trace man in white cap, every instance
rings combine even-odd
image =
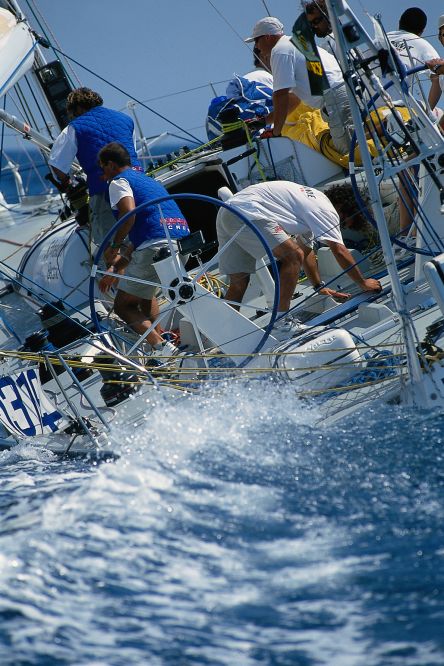
[[[255,24],[251,37],[247,38],[246,42],[254,42],[263,57],[269,56],[273,78],[273,136],[280,136],[288,112],[294,109],[301,100],[313,108],[320,108],[324,120],[328,123],[333,143],[337,150],[343,154],[348,152],[353,131],[353,123],[344,80],[339,66],[334,56],[321,48],[318,49],[322,65],[330,87],[320,95],[315,95],[311,92],[305,56],[293,45],[289,36],[284,35],[283,25],[276,17],[265,17]]]

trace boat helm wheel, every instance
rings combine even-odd
[[[168,295],[172,303],[180,304],[181,305],[192,300],[195,296],[196,292],[196,288],[191,278],[187,277],[175,278],[170,284],[168,290]]]
[[[96,311],[96,281],[105,271],[99,264],[104,251],[119,228],[128,218],[146,207],[160,205],[165,201],[193,199],[228,209],[240,219],[240,229],[208,262],[202,263],[196,254],[198,266],[187,274],[165,224],[166,246],[162,247],[153,263],[159,279],[145,284],[158,287],[157,294],[161,315],[151,324],[150,329],[141,336],[124,327],[113,331],[107,344],[128,355],[135,352],[145,355],[150,348],[145,342],[147,335],[156,328],[174,332],[173,339],[178,339],[179,351],[201,355],[218,352],[233,354],[235,365],[243,368],[264,346],[274,325],[279,299],[279,272],[272,252],[261,232],[240,212],[218,199],[198,194],[185,193],[165,196],[145,202],[120,219],[106,235],[95,255],[89,285],[89,299],[92,319],[98,333],[111,331],[104,318],[99,318]],[[229,302],[224,298],[227,286],[227,277],[218,272],[218,263],[231,244],[246,226],[256,235],[263,247],[262,276],[254,284],[254,298],[246,303]],[[144,280],[136,280],[143,284]]]

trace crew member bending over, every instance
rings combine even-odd
[[[99,288],[106,293],[118,280],[117,275],[125,269],[125,276],[156,283],[151,285],[120,279],[114,305],[115,313],[138,333],[143,335],[151,326],[153,321],[158,315],[158,308],[155,293],[159,280],[153,264],[153,258],[160,247],[167,245],[165,225],[175,246],[178,239],[189,235],[188,224],[178,206],[172,199],[157,205],[148,206],[126,220],[117,230],[111,243],[104,253],[105,259],[110,266],[107,274],[100,280]],[[143,203],[169,194],[160,183],[140,172],[132,170],[129,152],[120,144],[112,141],[99,151],[99,163],[109,183],[109,192],[111,207],[116,211],[119,219]],[[146,339],[155,350],[174,353],[177,349],[170,343],[166,343],[157,330],[153,329]],[[119,251],[127,235],[132,246],[131,259]]]
[[[131,164],[136,169],[141,170],[134,144],[134,122],[127,114],[104,107],[102,97],[91,89],[82,87],[74,90],[67,96],[67,110],[72,119],[59,135],[52,146],[48,162],[62,186],[66,186],[70,180],[69,173],[73,162],[76,157],[87,177],[87,182],[90,198],[89,202],[91,235],[94,242],[98,245],[115,222],[109,203],[107,192],[108,187],[97,163],[98,152],[105,145],[112,141],[118,141],[126,147],[131,157]]]
[[[343,244],[339,216],[329,199],[320,191],[288,181],[271,181],[252,185],[237,193],[225,202],[245,215],[264,236],[274,255],[280,262],[280,300],[278,306],[278,319],[272,334],[278,337],[287,337],[298,332],[300,323],[288,314],[302,264],[308,277],[320,293],[344,300],[348,295],[324,287],[319,275],[315,255],[310,243],[316,240],[328,245],[342,269],[348,270],[349,276],[365,291],[380,291],[381,286],[378,280],[363,277],[350,252]],[[219,266],[220,272],[229,275],[229,287],[225,296],[227,300],[240,304],[248,286],[250,274],[255,272],[256,260],[264,256],[264,247],[255,234],[244,226],[240,218],[225,208],[220,208],[216,223],[218,239],[220,248],[229,242],[236,233],[243,228],[241,232],[221,255]],[[298,237],[294,241],[288,234]]]

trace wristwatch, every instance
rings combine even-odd
[[[433,66],[431,71],[436,74],[437,74],[439,69],[443,66],[441,63],[438,63]]]
[[[321,289],[324,288],[326,283],[323,281],[322,281],[312,287],[316,291]]]

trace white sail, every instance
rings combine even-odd
[[[35,40],[31,33],[28,25],[24,22],[17,22],[16,17],[12,13],[5,9],[0,8],[0,96],[4,95],[33,65],[34,55]]]

